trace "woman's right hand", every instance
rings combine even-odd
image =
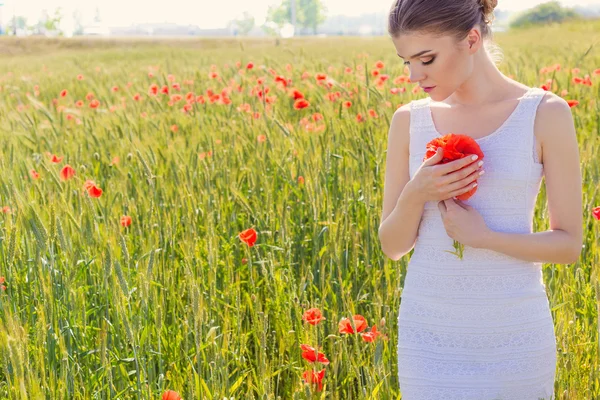
[[[440,201],[450,199],[471,190],[474,186],[473,182],[481,176],[480,171],[482,169],[477,160],[473,160],[471,155],[443,164],[438,164],[443,158],[443,149],[439,147],[435,155],[424,161],[411,180],[413,186],[417,195],[423,202],[432,201]]]

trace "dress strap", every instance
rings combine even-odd
[[[413,136],[421,135],[422,138],[421,132],[429,128],[428,124],[429,120],[429,108],[427,107],[428,103],[429,97],[419,99],[410,101],[410,136],[415,137]]]
[[[527,98],[524,105],[525,110],[524,111],[526,132],[530,132],[530,135],[528,135],[529,147],[532,151],[532,158],[534,163],[540,163],[538,154],[537,153],[534,129],[534,125],[538,107],[542,99],[547,92],[543,89],[538,87],[534,87],[525,95]]]

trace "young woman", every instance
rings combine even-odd
[[[570,107],[561,97],[537,87],[529,87],[508,78],[498,70],[491,47],[490,19],[497,0],[396,0],[389,14],[389,32],[398,55],[410,71],[410,81],[419,85],[430,95],[402,106],[394,114],[389,131],[383,206],[379,236],[383,252],[395,261],[415,248],[407,268],[398,320],[398,377],[403,400],[447,399],[478,400],[526,400],[553,399],[556,362],[556,338],[542,273],[542,263],[573,263],[578,259],[582,246],[582,192],[578,145]],[[427,142],[449,133],[465,134],[476,140],[484,154],[483,164],[468,157],[441,165],[442,151],[423,163]],[[543,175],[547,191],[550,230],[532,233],[532,216]],[[454,238],[465,246],[462,260],[451,254]],[[475,195],[463,202],[455,197],[472,189],[475,179],[479,183]]]

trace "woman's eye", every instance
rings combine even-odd
[[[428,65],[432,63],[434,61],[435,57],[433,57],[430,61],[424,62],[423,61],[423,65]],[[407,61],[402,64],[406,65],[410,62]]]

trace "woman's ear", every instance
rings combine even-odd
[[[467,42],[469,46],[469,49],[472,50],[476,51],[478,49],[479,45],[481,42],[481,35],[478,29],[474,28],[469,32],[469,33],[467,37]],[[475,48],[472,47],[475,46]]]

